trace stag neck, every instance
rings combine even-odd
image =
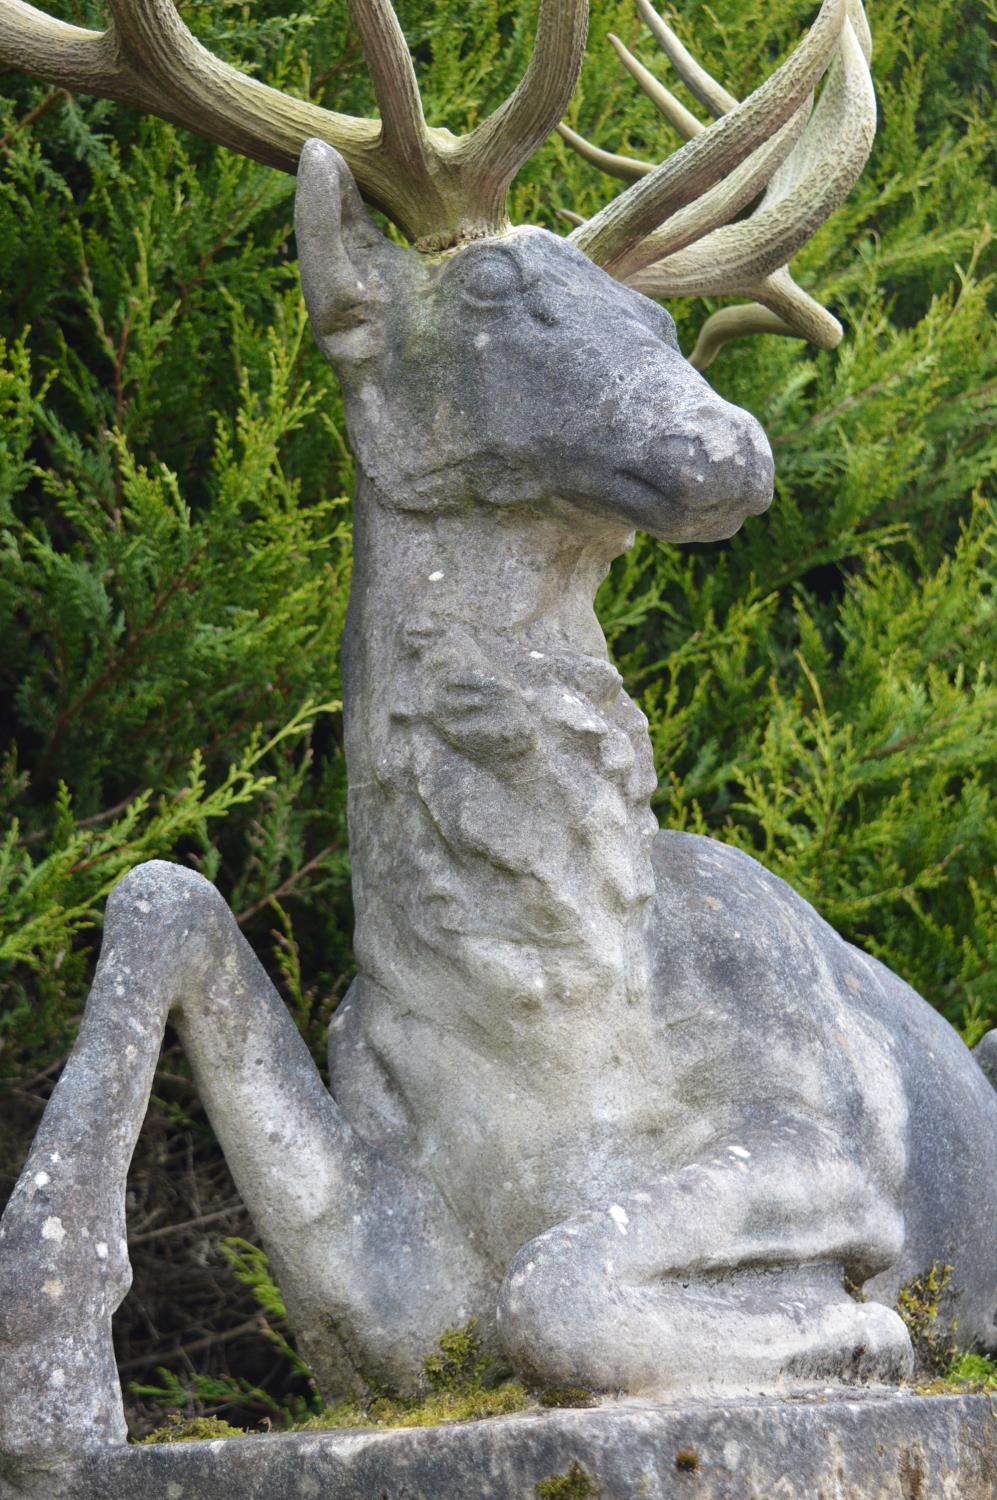
[[[356,503],[355,564],[344,660],[351,838],[358,923],[356,946],[361,972],[398,1003],[453,1023],[454,1013],[504,1035],[511,1015],[548,1015],[576,1005],[634,1004],[645,994],[644,915],[653,888],[648,851],[655,824],[647,806],[655,780],[644,717],[624,694],[593,610],[594,588],[626,537],[599,532],[572,536],[562,520],[498,509],[408,511],[361,479]]]
[[[444,480],[436,491],[420,482],[416,501],[408,489],[373,482],[360,472],[354,504],[354,592],[361,590],[369,608],[405,624],[429,618],[442,629],[462,629],[484,642],[495,636],[539,637],[607,660],[606,642],[593,608],[594,596],[613,559],[628,548],[634,536],[622,526],[574,512],[567,504],[553,499],[515,505],[456,499]]]

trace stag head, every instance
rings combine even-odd
[[[727,536],[771,500],[773,468],[768,442],[754,417],[720,399],[680,355],[672,317],[654,302],[609,277],[574,246],[540,228],[519,227],[430,257],[390,243],[369,219],[345,162],[331,146],[314,139],[302,151],[298,177],[296,225],[303,288],[318,343],[342,379],[351,439],[361,470],[388,504],[409,510],[439,511],[473,503],[506,506],[560,505],[578,526],[577,509],[620,530],[642,529],[674,541],[711,540]]]

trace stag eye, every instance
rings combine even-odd
[[[523,288],[523,277],[517,261],[508,253],[492,250],[469,255],[458,266],[457,277],[461,295],[466,301],[477,307],[500,307],[517,297]]]

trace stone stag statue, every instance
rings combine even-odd
[[[112,26],[99,35],[53,20],[20,0],[0,0],[0,57],[54,83],[129,102],[298,175],[297,232],[303,286],[316,337],[341,379],[359,476],[344,670],[358,977],[330,1026],[331,1093],[218,892],[190,869],[157,861],[133,869],[109,896],[101,957],[75,1049],[56,1088],[0,1228],[0,1448],[9,1458],[122,1440],[125,1431],[109,1325],[129,1285],[124,1186],[167,1019],[177,1028],[214,1128],[280,1282],[302,1350],[329,1395],[368,1380],[405,1387],[444,1328],[475,1316],[494,1356],[538,1383],[630,1392],[787,1389],[831,1381],[895,1381],[911,1368],[910,1339],[890,1304],[901,1281],[943,1259],[953,1266],[961,1342],[994,1342],[997,1095],[955,1032],[896,976],[839,938],[799,896],[748,856],[711,839],[658,830],[648,805],[655,783],[645,719],[623,691],[592,608],[598,582],[638,527],[675,542],[724,539],[771,501],[773,458],[756,420],[718,398],[679,351],[670,315],[643,293],[734,292],[757,300],[713,316],[699,343],[699,363],[735,333],[765,329],[834,344],[839,325],[793,283],[785,264],[858,176],[875,129],[867,30],[858,0],[826,0],[805,40],[761,88],[740,104],[700,69],[644,0],[639,8],[689,87],[716,119],[707,129],[616,45],[688,143],[654,168],[571,142],[632,185],[567,239],[506,221],[507,184],[564,114],[584,52],[585,0],[542,0],[533,60],[513,96],[466,137],[426,126],[409,54],[388,0],[351,0],[382,118],[359,121],[277,93],[207,54],[167,0],[111,0]],[[392,217],[415,248],[391,244],[369,219],[360,195]]]

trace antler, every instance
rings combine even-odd
[[[842,335],[841,324],[793,282],[786,263],[844,199],[866,162],[875,132],[876,110],[868,64],[872,43],[860,0],[825,0],[810,32],[788,61],[741,104],[699,66],[646,0],[636,0],[638,9],[689,90],[717,119],[707,128],[677,101],[614,36],[610,39],[625,66],[688,143],[657,167],[604,153],[562,125],[559,132],[585,159],[635,184],[572,234],[571,239],[617,278],[652,296],[748,294],[756,303],[715,313],[704,326],[691,361],[703,369],[726,340],[751,332],[774,332],[801,337],[825,348],[835,347]],[[812,114],[812,89],[831,63],[831,71]],[[760,203],[746,219],[731,222],[765,188]]]
[[[469,134],[461,138],[426,125],[411,58],[390,0],[348,0],[361,39],[381,117],[380,121],[355,118],[282,93],[214,57],[183,24],[172,0],[109,0],[112,22],[103,33],[60,22],[22,0],[0,0],[0,65],[22,69],[50,83],[128,104],[187,128],[250,157],[293,174],[305,139],[316,135],[340,150],[367,200],[385,212],[420,248],[437,248],[499,229],[506,223],[505,198],[513,176],[562,117],[575,87],[585,45],[588,0],[540,0],[536,38],[528,70],[512,96]]]

